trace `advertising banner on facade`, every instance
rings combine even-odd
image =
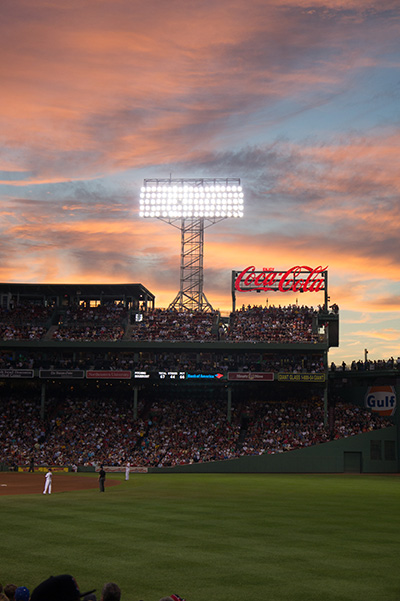
[[[312,374],[306,373],[276,373],[276,380],[284,382],[325,382],[326,378],[325,373],[316,373]]]
[[[186,373],[186,379],[189,380],[216,380],[214,379],[220,380],[224,378],[224,374],[218,373],[196,373],[194,374],[190,373]]]
[[[396,391],[394,386],[386,385],[376,385],[368,388],[365,398],[365,407],[382,416],[391,416],[395,414],[397,401],[396,396]]]
[[[250,382],[259,381],[274,381],[274,373],[266,372],[228,372],[228,380],[233,381],[246,381]]]
[[[34,370],[28,369],[0,369],[0,378],[33,378],[34,376]]]
[[[86,370],[86,378],[89,379],[131,379],[131,370]]]
[[[39,370],[39,378],[62,379],[84,379],[84,370],[63,370]]]

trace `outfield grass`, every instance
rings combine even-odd
[[[82,591],[97,587],[98,596],[104,582],[115,581],[122,587],[122,601],[158,601],[161,596],[176,592],[190,601],[270,600],[277,601],[347,600],[352,601],[400,601],[400,480],[397,476],[277,475],[247,475],[139,474],[100,495],[96,490],[54,494],[50,496],[36,495],[0,497],[1,566],[0,582],[27,586],[31,589],[51,574],[70,573],[75,576]],[[111,476],[123,480],[121,475]]]

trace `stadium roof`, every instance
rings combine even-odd
[[[137,283],[131,284],[126,283],[124,284],[63,284],[17,283],[0,283],[0,295],[5,295],[10,294],[14,297],[17,296],[21,299],[50,298],[67,296],[71,298],[78,298],[82,299],[99,300],[103,298],[114,299],[120,299],[124,298],[128,300],[147,301],[154,303],[155,297],[148,289],[141,284]]]

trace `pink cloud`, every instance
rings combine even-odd
[[[1,33],[3,57],[0,73],[2,81],[2,131],[7,147],[21,149],[14,167],[32,170],[30,182],[41,183],[95,177],[107,172],[158,162],[162,164],[197,156],[201,147],[216,148],[219,135],[234,115],[239,119],[266,104],[272,108],[278,99],[344,83],[343,65],[347,71],[375,64],[376,59],[350,46],[358,28],[348,24],[340,30],[345,46],[338,57],[336,30],[332,26],[348,19],[349,10],[356,11],[359,17],[369,12],[366,2],[315,2],[294,3],[253,1],[245,5],[241,2],[206,3],[194,6],[177,2],[159,5],[154,12],[150,4],[134,5],[126,0],[111,10],[109,3],[87,4],[72,2],[66,7],[50,7],[39,3],[33,12],[20,0],[9,6]],[[307,67],[300,66],[299,57],[304,57]],[[327,52],[322,61],[318,52]],[[378,25],[374,34],[382,35]]]

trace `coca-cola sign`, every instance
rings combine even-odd
[[[269,291],[292,292],[317,292],[321,290],[325,290],[325,275],[328,267],[319,266],[314,268],[303,265],[301,266],[295,266],[285,271],[277,271],[273,268],[265,268],[261,271],[256,271],[254,266],[249,266],[241,272],[236,274],[235,285],[235,289],[240,292],[247,291]]]

